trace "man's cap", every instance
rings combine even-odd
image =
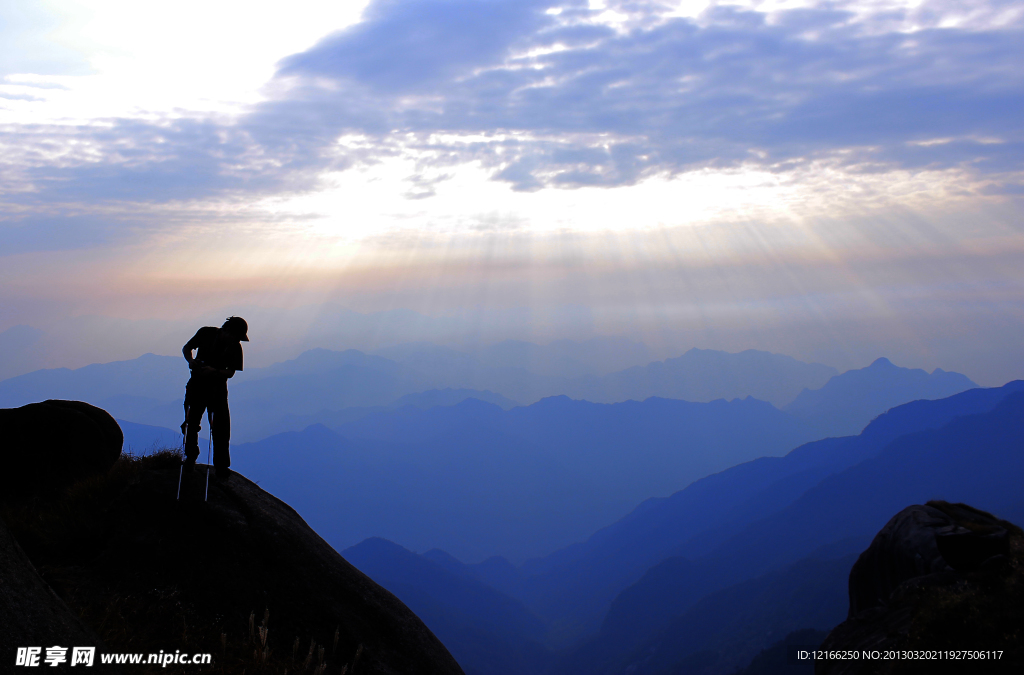
[[[229,329],[234,333],[240,335],[240,341],[249,341],[247,334],[248,324],[243,318],[235,316],[227,317],[227,319],[221,328]]]

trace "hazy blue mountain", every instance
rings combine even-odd
[[[543,345],[517,340],[507,340],[490,345],[468,346],[460,350],[424,342],[403,344],[377,349],[374,353],[433,375],[444,377],[451,372],[459,372],[467,383],[492,371],[523,371],[538,376],[557,378],[574,378],[586,376],[598,376],[650,362],[650,354],[645,344],[620,337],[597,337],[585,341],[559,340]]]
[[[476,580],[448,569],[436,562],[383,539],[374,538],[342,551],[343,557],[376,582],[393,593],[409,607],[446,646],[468,675],[542,675],[553,662],[553,654],[540,644],[545,632],[544,624],[521,603]]]
[[[297,430],[314,423],[340,425],[379,407],[409,405],[450,405],[471,396],[510,408],[517,403],[491,391],[430,389],[431,382],[416,371],[382,357],[351,350],[341,352],[317,349],[304,352],[299,357],[263,368],[249,368],[236,374],[230,384],[234,436],[238,440],[254,440],[287,430]],[[0,382],[0,407],[15,407],[51,397],[87,401],[106,409],[117,418],[145,425],[173,428],[181,423],[183,390],[190,374],[183,357],[148,354],[133,360],[91,365],[83,368],[39,370]]]
[[[532,403],[542,398],[563,394],[592,401],[607,403],[658,397],[704,402],[721,398],[730,399],[751,396],[781,406],[790,402],[803,388],[818,388],[838,372],[829,366],[803,363],[791,357],[753,350],[735,354],[713,350],[691,349],[680,357],[637,365],[647,352],[640,343],[603,338],[584,342],[558,341],[542,347],[524,342],[508,341],[467,353],[450,348],[421,343],[381,349],[376,352],[420,372],[445,386],[458,386],[492,390],[524,403]]]
[[[233,430],[238,439],[263,437],[263,430],[288,414],[308,414],[325,409],[339,409],[356,405],[387,405],[404,395],[429,389],[428,383],[419,374],[389,360],[353,350],[340,352],[318,349],[306,352],[296,358],[264,368],[249,368],[236,374],[230,384]],[[174,428],[181,422],[184,387],[189,377],[187,364],[182,357],[147,354],[136,359],[88,366],[73,370],[63,368],[36,371],[0,382],[0,407],[13,407],[50,398],[82,400],[104,407],[116,417],[144,424]]]
[[[373,350],[372,354],[412,367],[423,372],[429,372],[432,367],[442,367],[459,369],[459,363],[464,368],[476,369],[482,367],[481,363],[467,352],[451,347],[423,341],[418,341],[386,346]]]
[[[687,655],[681,644],[694,651],[709,644],[683,637],[694,629],[693,622],[677,629],[656,625],[671,615],[696,618],[706,608],[700,596],[777,570],[825,548],[861,550],[892,515],[906,506],[934,499],[981,504],[983,509],[999,515],[1020,502],[1020,485],[1024,478],[1024,456],[1021,452],[1021,439],[1024,435],[1024,390],[1010,394],[988,413],[959,417],[939,429],[908,434],[895,439],[878,455],[824,479],[782,511],[755,522],[701,558],[654,568],[635,585],[616,598],[596,641],[610,654],[606,664],[616,663],[626,653],[632,653],[634,674],[655,673]],[[644,622],[647,635],[661,634],[636,651],[637,622]],[[594,672],[587,648],[581,648],[576,659],[587,666],[579,672]],[[775,610],[782,614],[790,613],[791,607],[781,602]],[[642,660],[638,655],[643,652],[656,653],[656,659]],[[806,621],[801,617],[803,627],[824,628]]]
[[[621,520],[596,532],[589,539],[521,565],[523,580],[505,588],[550,622],[566,640],[596,631],[612,600],[658,562],[674,555],[702,557],[752,523],[779,512],[825,478],[878,454],[886,445],[901,436],[923,430],[939,428],[960,416],[990,411],[1011,393],[1024,390],[1024,381],[1017,381],[1000,388],[970,390],[939,401],[917,401],[894,408],[871,423],[859,436],[815,441],[798,448],[783,457],[764,457],[703,478],[669,497],[647,500]]]
[[[1024,454],[1021,450],[1024,437],[1024,391],[1011,393],[989,412],[959,417],[939,429],[905,435],[888,445],[882,453],[821,481],[782,511],[752,525],[718,546],[708,556],[722,573],[756,573],[796,559],[823,544],[850,537],[871,535],[879,530],[893,514],[910,504],[924,503],[932,499],[967,503],[998,515],[1020,504],[1020,487],[1024,479]],[[756,558],[748,556],[752,548],[758,551]]]
[[[984,509],[1000,515],[1020,503],[1019,486],[1024,479],[1024,455],[1020,451],[1024,428],[1024,390],[1010,393],[989,412],[960,416],[940,428],[904,435],[887,444],[879,454],[823,479],[781,511],[750,524],[699,558],[670,558],[653,567],[612,602],[599,634],[567,660],[566,673],[630,672],[640,674],[661,672],[677,661],[712,647],[728,654],[741,650],[736,643],[727,648],[704,636],[701,626],[711,623],[716,615],[708,605],[720,590],[766,574],[771,575],[805,557],[824,558],[861,550],[892,514],[907,505],[936,498],[982,504]],[[790,621],[787,630],[803,627],[828,628],[794,609],[800,603],[776,601],[773,613]],[[718,672],[730,672],[744,663],[724,662]],[[744,647],[755,651],[769,644],[764,641]],[[837,582],[837,594],[846,587]]]
[[[602,375],[564,376],[584,368],[598,373],[603,359],[605,368],[642,355],[641,344],[602,338],[580,343],[562,341],[540,346],[511,341],[476,350],[491,362],[449,348],[421,343],[382,350],[399,361],[354,350],[313,349],[286,361],[237,373],[230,384],[234,439],[250,441],[317,423],[334,428],[363,416],[374,408],[410,404],[420,407],[454,404],[470,395],[506,408],[560,394],[604,403],[662,397],[701,402],[752,396],[780,405],[802,388],[819,386],[835,371],[825,366],[803,363],[789,357],[750,350],[736,354],[696,348],[677,358]],[[0,382],[0,407],[13,407],[52,397],[83,400],[105,408],[117,417],[142,424],[172,428],[180,424],[182,396],[189,370],[181,357],[146,355],[133,360],[91,365],[76,370],[58,369],[37,371]],[[916,398],[936,398],[948,389],[969,386],[969,380],[956,374],[880,368],[878,362],[871,368],[844,374],[817,391],[805,391],[794,405],[795,413],[822,436],[850,427],[850,416],[866,420],[889,407]],[[625,356],[615,359],[608,355],[621,347]],[[551,370],[537,374],[520,364]],[[589,366],[573,365],[577,356]]]
[[[429,388],[429,383],[418,373],[386,359],[353,350],[334,352],[326,350],[311,350],[292,360],[237,374],[231,385],[232,408],[242,414],[257,416],[264,419],[290,413],[305,413],[322,409],[339,409],[352,406],[386,405],[404,394]]]
[[[923,370],[897,367],[886,358],[879,358],[866,368],[848,371],[832,378],[820,388],[802,390],[795,399],[784,408],[787,412],[820,425],[831,435],[838,436],[857,434],[875,417],[890,408],[912,400],[940,399],[978,386],[962,374],[936,369],[930,374]]]
[[[236,374],[229,384],[233,438],[240,441],[263,438],[288,428],[287,421],[307,425],[318,420],[306,417],[318,411],[328,411],[327,421],[336,422],[339,418],[330,414],[347,408],[384,406],[409,393],[427,388],[429,383],[418,373],[386,359],[353,350],[338,352],[320,349],[303,352],[299,357],[263,368],[250,368]],[[189,376],[186,369],[180,392],[174,401],[152,409],[153,413],[168,416],[176,404],[173,420],[181,415],[180,409],[184,383]],[[342,413],[340,419],[350,419],[355,415]],[[151,423],[155,415],[144,420]]]
[[[801,362],[791,357],[754,350],[732,353],[694,348],[678,357],[634,367],[610,374],[598,380],[577,383],[568,393],[593,401],[608,402],[632,399],[641,400],[653,396],[694,401],[709,401],[721,398],[729,399],[750,396],[781,407],[794,399],[803,389],[820,387],[838,372],[832,367]]]
[[[857,551],[839,557],[811,556],[782,569],[706,594],[679,615],[661,616],[655,622],[647,612],[662,601],[690,591],[686,586],[694,578],[693,562],[680,558],[670,558],[646,573],[640,582],[617,597],[599,635],[583,645],[561,663],[558,672],[562,675],[617,675],[621,673],[650,674],[690,671],[685,667],[699,661],[704,675],[725,675],[745,666],[763,649],[790,632],[800,629],[829,630],[845,619],[848,608],[847,579],[860,550],[870,543],[870,537],[857,542]]]
[[[516,405],[519,393],[534,401],[539,390],[561,393],[560,378],[532,374],[522,369],[485,367],[470,356],[430,344],[408,353],[411,365],[357,351],[308,350],[295,358],[261,368],[250,367],[236,374],[230,384],[234,435],[237,440],[254,440],[287,430],[298,430],[315,422],[334,426],[359,417],[356,411],[340,412],[347,408],[368,408],[410,404],[422,407],[439,404],[452,405],[470,394],[462,390],[477,390],[472,395],[507,408]],[[147,354],[137,359],[87,366],[83,368],[39,370],[0,382],[0,407],[14,407],[52,397],[87,401],[109,410],[117,417],[148,425],[170,427],[180,424],[182,398],[189,371],[182,357]],[[29,338],[17,332],[5,331],[12,345]],[[448,355],[438,362],[433,353]],[[402,397],[418,394],[405,402]]]
[[[361,418],[373,412],[387,410],[388,406],[349,407],[338,410],[323,409],[311,414],[301,414],[287,413],[279,416],[259,417],[252,414],[254,410],[265,410],[264,406],[254,407],[240,405],[232,410],[233,442],[245,442],[283,432],[300,430],[312,425],[338,426]],[[141,397],[122,396],[99,400],[96,404],[119,419],[136,420],[147,426],[162,427],[181,422],[183,418],[182,401],[158,401]]]
[[[349,407],[338,410],[330,410],[324,409],[311,414],[287,414],[275,419],[266,420],[260,427],[263,433],[258,434],[257,438],[265,438],[269,436],[288,432],[300,431],[311,426],[336,427],[362,418],[372,413],[388,410],[388,406],[368,406],[366,407]]]
[[[147,352],[177,356],[183,344],[200,326],[221,324],[229,313],[245,316],[252,330],[251,336],[269,363],[284,360],[309,349],[322,348],[341,350],[353,348],[365,351],[387,343],[449,339],[456,335],[479,335],[481,325],[478,319],[427,316],[408,309],[391,309],[363,314],[333,303],[301,304],[285,308],[231,303],[230,307],[198,311],[190,316],[170,319],[138,319],[91,315],[51,317],[44,332],[21,325],[11,338],[23,344],[30,330],[37,336],[36,340],[18,353],[0,352],[0,379],[27,373],[59,361],[70,367],[114,361],[121,354],[142,354]]]
[[[622,513],[652,494],[669,494],[678,486],[759,454],[779,454],[814,435],[809,429],[794,424],[770,405],[753,399],[696,403],[651,398],[642,403],[631,401],[615,404],[595,404],[562,396],[545,399],[533,405],[502,412],[480,406],[459,406],[421,411],[412,409],[368,416],[337,429],[345,437],[418,444],[439,434],[459,434],[462,429],[483,424],[487,434],[521,438],[559,462],[581,481],[605,485],[594,489],[603,494],[603,503],[594,507],[604,512],[614,508]]]
[[[521,365],[506,365],[486,364],[477,359],[474,355],[451,348],[427,343],[412,343],[379,350],[375,352],[422,374],[438,388],[467,388],[492,391],[522,403],[532,403],[546,396],[566,393],[566,378],[548,373],[533,372]]]
[[[766,403],[752,399],[698,403],[653,399],[641,403],[597,404],[557,397],[508,411],[472,398],[455,406],[426,409],[411,407],[375,412],[331,431],[321,425],[233,447],[232,455],[239,469],[286,497],[331,544],[343,548],[369,537],[382,536],[414,550],[441,548],[464,560],[474,561],[501,554],[515,561],[557,549],[624,515],[648,496],[670,493],[703,476],[759,455],[780,454],[812,437],[805,425]]]
[[[670,494],[674,487],[760,454],[777,455],[812,437],[814,432],[766,403],[752,399],[699,403],[655,398],[611,404],[597,404],[558,396],[504,412],[483,406],[452,406],[425,410],[410,408],[384,413],[374,413],[336,429],[344,437],[416,443],[440,433],[453,433],[472,424],[484,424],[496,434],[514,435],[548,449],[552,456],[580,468],[582,473],[596,473],[598,468],[587,470],[588,465],[615,466],[615,474],[609,474],[637,503],[651,494]]]
[[[478,563],[467,564],[460,561],[448,553],[440,549],[431,549],[421,555],[439,564],[452,572],[475,579],[509,595],[521,592],[521,586],[524,578],[521,569],[502,556],[492,556]]]
[[[40,370],[0,381],[0,407],[18,407],[28,403],[50,399],[82,400],[93,403],[118,396],[133,396],[163,401],[179,399],[183,396],[185,383],[190,375],[184,358],[146,354],[136,359],[92,365],[73,370],[65,368]]]
[[[471,398],[487,402],[506,410],[510,409],[520,404],[504,396],[490,391],[461,388],[446,388],[444,389],[433,389],[404,395],[386,407],[393,408],[399,408],[409,405],[417,408],[424,409],[441,406],[453,406],[467,399]]]
[[[293,376],[313,376],[318,377],[327,372],[346,367],[356,367],[398,376],[407,372],[406,368],[388,359],[353,349],[340,351],[318,348],[302,352],[299,356],[264,367],[247,369],[243,372],[236,375],[243,382],[252,382],[266,379]]]
[[[11,351],[16,353],[29,347],[36,343],[43,335],[43,331],[28,325],[17,325],[0,332],[0,349],[7,351]]]
[[[354,350],[340,352],[319,349],[306,352],[296,358],[263,368],[249,368],[236,374],[230,384],[233,436],[239,440],[260,438],[281,431],[281,419],[354,406],[385,406],[408,394],[429,389],[428,382],[418,373],[391,361]],[[159,356],[148,354],[133,360],[91,365],[74,370],[64,369],[41,370],[0,382],[0,407],[13,407],[49,398],[84,400],[103,407],[116,417],[147,425],[173,428],[180,424],[183,414],[181,405],[189,372],[186,362],[179,356]]]
[[[435,389],[403,395],[396,400],[386,405],[360,406],[352,406],[339,409],[322,409],[310,414],[287,413],[277,417],[270,415],[253,424],[244,439],[261,438],[289,431],[299,431],[311,425],[318,424],[333,428],[337,428],[365,417],[373,413],[379,413],[407,406],[423,409],[440,406],[451,406],[471,398],[491,403],[507,410],[516,406],[515,402],[493,392],[468,389],[449,389]]]
[[[138,455],[148,454],[154,450],[169,448],[180,448],[182,444],[182,436],[180,432],[166,428],[139,424],[123,420],[116,419],[124,435],[124,440],[122,448],[123,452]],[[206,438],[203,437],[203,447],[205,447]]]
[[[177,428],[184,419],[183,401],[184,385],[182,385],[181,397],[176,400],[159,400],[147,397],[124,395],[89,401],[106,410],[117,419],[130,421],[144,425],[165,428]]]
[[[327,541],[340,550],[369,537],[381,536],[419,550],[440,546],[456,550],[462,558],[477,559],[499,550],[514,550],[520,555],[536,546],[556,547],[590,524],[589,508],[599,508],[600,491],[590,496],[590,485],[578,485],[568,470],[540,449],[516,437],[497,437],[486,428],[469,428],[431,438],[428,443],[404,444],[376,440],[346,439],[319,424],[298,432],[280,434],[258,442],[232,447],[234,468],[289,497],[294,507]],[[529,504],[529,495],[541,495]]]
[[[485,365],[498,368],[521,368],[537,374],[569,378],[591,375],[599,376],[651,362],[647,345],[622,337],[597,337],[585,341],[557,340],[545,345],[540,345],[518,340],[507,340],[491,345],[487,345],[471,352],[476,359]]]

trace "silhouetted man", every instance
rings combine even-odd
[[[209,410],[210,430],[213,447],[213,461],[218,479],[230,476],[230,457],[229,453],[230,423],[227,395],[227,381],[238,371],[243,370],[243,353],[240,341],[247,341],[247,324],[243,318],[232,316],[219,328],[209,326],[200,328],[194,336],[185,344],[182,351],[191,371],[191,376],[186,386],[185,405],[185,454],[184,469],[191,472],[200,453],[198,442],[198,436],[204,411]]]

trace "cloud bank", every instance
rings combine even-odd
[[[1024,103],[1024,14],[1014,2],[958,3],[928,2],[915,6],[830,3],[776,10],[713,4],[694,16],[680,16],[672,3],[624,1],[606,3],[506,0],[381,0],[370,4],[362,21],[282,60],[263,101],[238,118],[113,119],[84,126],[7,126],[0,134],[6,152],[4,200],[7,207],[60,203],[159,202],[236,194],[259,195],[316,189],[319,175],[409,152],[423,169],[476,163],[517,190],[631,185],[646,178],[711,168],[759,167],[779,172],[826,158],[849,172],[966,167],[989,180],[986,193],[1016,194],[1023,156],[1019,113]],[[353,134],[370,141],[358,152],[336,142]]]

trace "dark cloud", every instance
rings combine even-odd
[[[512,47],[518,44],[529,46],[533,35],[551,24],[553,19],[543,11],[556,4],[558,0],[518,0],[514,2],[495,0],[378,0],[367,9],[364,21],[349,29],[328,37],[310,50],[283,60],[280,75],[319,75],[332,78],[350,78],[382,92],[429,92],[474,69],[500,63]]]
[[[927,29],[914,32],[874,31],[838,7],[784,11],[772,17],[735,8],[714,8],[697,21],[681,18],[643,22],[648,3],[621,3],[615,8],[633,15],[623,31],[580,21],[591,17],[578,4],[557,18],[541,12],[542,4],[502,2],[465,3],[391,2],[375,4],[366,22],[284,62],[279,76],[303,79],[302,95],[316,104],[327,136],[354,129],[385,135],[391,132],[476,134],[515,131],[537,136],[498,158],[491,147],[461,147],[460,156],[497,162],[495,176],[521,187],[627,184],[652,173],[756,161],[768,165],[860,147],[851,157],[911,167],[972,164],[1002,170],[1018,168],[1017,156],[999,144],[973,142],[971,138],[1019,141],[1019,114],[1024,98],[1021,72],[1014,64],[1024,61],[1024,36],[1019,25],[990,30]],[[276,103],[276,115],[287,117],[292,101]],[[947,137],[958,142],[922,146],[920,142]],[[892,11],[887,22],[912,18]],[[362,123],[370,110],[373,122]]]
[[[20,142],[22,147],[36,150],[29,158],[32,164],[23,175],[39,192],[20,195],[19,201],[44,203],[56,197],[65,202],[123,200],[147,202],[175,199],[202,198],[224,186],[218,176],[222,170],[221,163],[230,154],[238,155],[240,148],[220,136],[220,129],[214,123],[186,120],[157,125],[145,121],[115,120],[109,125],[72,129],[57,127],[23,127],[17,131],[18,138],[3,138],[8,143]],[[102,161],[83,161],[73,156],[49,161],[47,150],[58,144],[86,144],[102,157]]]
[[[10,207],[41,207],[49,210],[64,203],[72,212],[87,204],[147,203],[158,204],[173,201],[188,201],[235,194],[254,195],[311,189],[316,184],[318,171],[329,166],[342,167],[346,159],[334,155],[328,163],[319,159],[324,145],[330,144],[327,136],[312,134],[305,141],[297,133],[285,139],[266,134],[260,140],[246,127],[214,120],[185,118],[158,123],[142,120],[117,119],[84,127],[52,125],[25,125],[0,131],[0,147],[17,148],[17,158],[8,158],[5,174],[7,186],[0,186],[0,225],[21,210]],[[22,189],[12,190],[17,183]]]

